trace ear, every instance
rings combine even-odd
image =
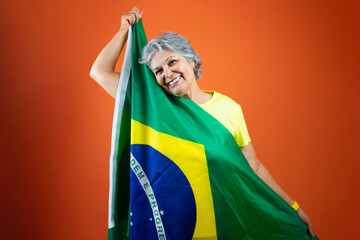
[[[194,60],[192,61],[191,62],[191,67],[194,68],[195,68],[196,65]]]

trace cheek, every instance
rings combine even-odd
[[[186,64],[182,65],[183,66],[179,67],[179,71],[183,73],[188,77],[192,76],[193,70],[191,67],[192,66],[184,65]]]
[[[159,85],[162,85],[163,83],[164,82],[162,77],[156,76],[156,80]]]

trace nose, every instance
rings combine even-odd
[[[169,67],[164,67],[164,71],[163,69],[165,77],[166,78],[170,78],[172,74],[171,68],[170,70]]]

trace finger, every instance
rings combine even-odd
[[[136,14],[132,11],[128,11],[130,12],[126,13],[126,17],[127,16],[131,23],[132,25],[136,19]]]
[[[136,22],[139,20],[139,16],[137,12],[131,12],[134,17]]]
[[[134,6],[131,11],[139,11],[140,13],[140,10],[135,6]]]
[[[315,236],[312,224],[310,221],[308,224],[308,230],[311,236],[314,237]]]
[[[133,10],[136,14],[138,18],[140,18],[143,11],[139,11],[141,10],[139,9],[135,6],[134,8],[133,6],[132,12]]]
[[[134,16],[127,14],[123,16],[124,20],[130,25],[132,25],[134,20],[133,21],[133,17]]]
[[[138,10],[136,11],[132,10],[131,12],[135,17],[136,21],[138,22],[140,18],[140,11]]]
[[[136,19],[136,18],[133,13],[129,13],[128,18],[130,26],[131,25],[133,25],[135,23]]]
[[[133,12],[137,14],[141,13],[139,12],[141,11],[137,8],[135,7],[130,11],[128,12]]]

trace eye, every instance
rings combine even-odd
[[[174,60],[170,60],[168,63],[169,66],[171,66],[175,64],[177,60],[173,59]]]
[[[162,71],[162,69],[157,69],[159,70],[156,70],[155,74],[157,75],[161,73]]]

